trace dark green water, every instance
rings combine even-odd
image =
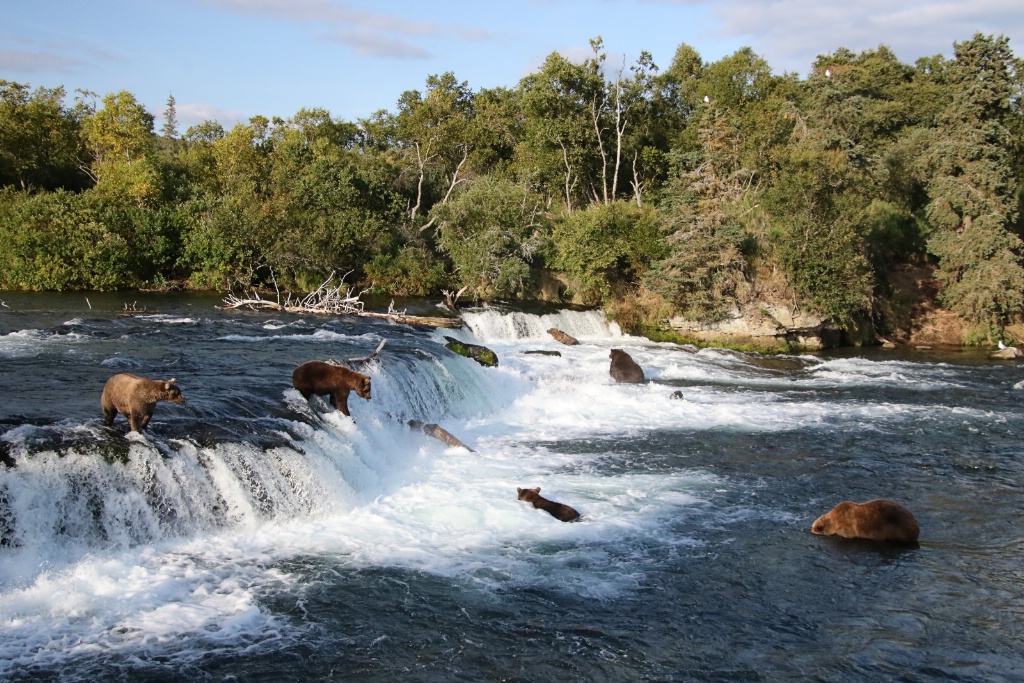
[[[124,295],[10,295],[0,313],[0,452],[17,464],[0,470],[0,679],[45,681],[298,680],[393,681],[1024,681],[1024,583],[1022,573],[1022,365],[987,361],[981,353],[880,352],[773,358],[652,343],[620,335],[596,314],[469,312],[461,338],[496,350],[499,368],[483,368],[444,349],[443,332],[354,318],[334,319],[224,311],[215,297],[131,295],[142,314],[123,316]],[[912,548],[813,536],[809,524],[838,501],[890,497],[914,511],[923,531]],[[352,420],[315,400],[309,406],[289,386],[290,371],[305,359],[366,357],[385,338],[387,344],[372,367],[373,400],[351,398]],[[123,420],[106,429],[99,418],[99,394],[107,377],[121,371],[177,380],[189,403],[158,406],[147,437],[126,436]],[[579,509],[585,519],[567,525],[516,500],[516,486],[541,486],[545,495]],[[608,376],[608,349],[626,348],[651,380],[643,386],[614,385]],[[438,423],[476,450],[453,449],[405,426],[409,418]],[[558,346],[544,331],[554,325],[582,340],[580,347]],[[431,315],[429,304],[411,301],[417,314]],[[558,350],[562,356],[525,354],[529,350]]]

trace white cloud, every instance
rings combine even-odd
[[[393,39],[379,34],[370,34],[354,31],[333,33],[328,38],[352,48],[355,54],[364,56],[414,60],[429,58],[433,56],[430,51],[412,43],[405,41]]]
[[[843,47],[858,51],[877,48],[880,44],[889,46],[900,59],[911,63],[919,57],[940,54],[952,55],[953,43],[970,39],[976,33],[1014,36],[1024,35],[1024,4],[1016,0],[974,0],[970,2],[941,0],[920,0],[898,3],[887,0],[860,0],[854,3],[824,3],[819,0],[741,0],[713,5],[712,14],[721,22],[718,33],[741,37],[776,70],[806,73],[817,56]]]
[[[400,16],[358,9],[347,3],[330,0],[194,0],[200,4],[241,15],[261,17],[331,29],[323,37],[352,48],[358,55],[404,59],[425,59],[434,55],[416,41],[448,40],[471,41],[494,40],[498,36],[483,29],[426,21],[411,21]]]
[[[842,47],[858,52],[886,45],[904,62],[913,63],[917,58],[939,54],[953,56],[953,43],[968,40],[976,33],[1009,36],[1015,52],[1022,52],[1017,41],[1024,35],[1024,3],[1019,0],[860,0],[853,2],[827,2],[823,0],[641,0],[653,4],[684,6],[706,10],[718,23],[705,37],[748,46],[765,59],[775,72],[791,71],[806,75],[817,56],[830,53]]]
[[[0,70],[24,73],[47,73],[51,72],[64,73],[70,73],[85,64],[83,60],[65,55],[52,52],[25,50],[0,50]]]
[[[175,114],[178,124],[179,135],[192,126],[208,121],[217,121],[226,131],[238,123],[244,123],[248,121],[248,116],[233,111],[202,103],[179,103],[175,102]],[[161,106],[159,110],[159,117],[162,121],[165,107]],[[156,127],[158,129],[163,123],[158,123]]]

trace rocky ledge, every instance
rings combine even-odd
[[[838,346],[843,338],[841,332],[821,316],[778,302],[754,302],[730,310],[724,319],[711,323],[705,323],[675,317],[662,321],[665,327],[679,335],[696,341],[719,343],[735,346],[748,346],[767,349],[788,349],[819,350]]]

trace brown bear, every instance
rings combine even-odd
[[[561,503],[555,502],[540,496],[540,487],[529,489],[517,488],[518,494],[518,499],[530,502],[536,508],[542,509],[561,521],[566,522],[570,522],[579,519],[581,515],[573,508],[567,505]]]
[[[365,400],[371,400],[371,378],[363,374],[340,365],[317,361],[309,361],[299,366],[294,370],[292,378],[293,385],[307,401],[312,395],[322,396],[329,395],[331,404],[345,415],[350,416],[348,405],[349,392],[353,390]]]
[[[610,354],[611,361],[610,368],[610,375],[616,382],[623,383],[645,383],[645,378],[642,368],[632,359],[630,355],[621,349],[611,349]]]
[[[839,503],[829,512],[816,519],[811,528],[812,533],[822,535],[837,535],[845,538],[912,543],[917,541],[919,534],[919,525],[912,513],[905,508],[890,500],[876,499],[861,504],[847,501]]]
[[[169,381],[153,380],[126,373],[120,373],[109,378],[104,387],[101,398],[101,404],[105,425],[111,426],[118,412],[128,419],[131,431],[140,432],[146,429],[158,401],[166,401],[178,404],[185,404],[186,400],[172,377]]]
[[[557,341],[566,345],[579,345],[579,340],[556,328],[552,327],[546,331]]]

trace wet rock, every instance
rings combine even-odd
[[[486,347],[479,345],[462,342],[449,336],[445,336],[446,344],[446,348],[458,354],[472,359],[486,367],[494,367],[498,366],[498,359],[496,355],[493,351]]]

